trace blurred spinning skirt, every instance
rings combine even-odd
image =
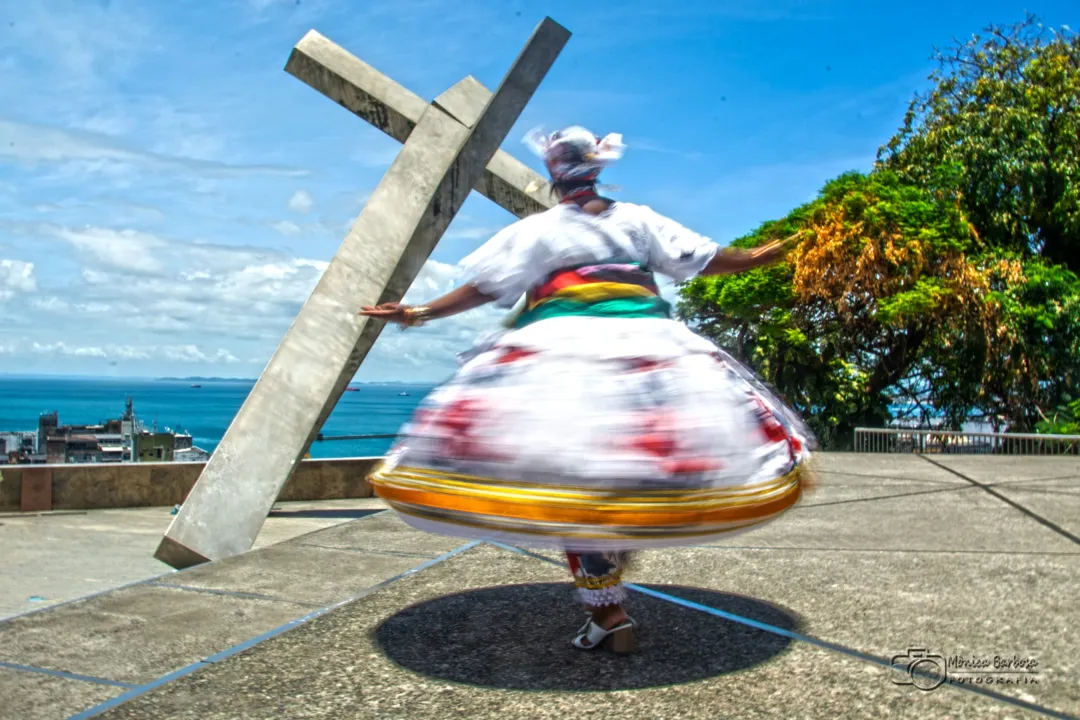
[[[603,315],[561,312],[538,318],[531,307],[532,320],[476,348],[454,377],[427,396],[371,480],[376,492],[410,525],[423,530],[469,538],[503,541],[526,547],[551,547],[581,551],[625,550],[700,543],[758,526],[777,517],[800,500],[811,438],[798,417],[732,358],[682,324],[638,302],[636,311]]]

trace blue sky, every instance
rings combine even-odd
[[[1078,24],[1073,2],[909,2],[887,10],[882,3],[801,0],[634,2],[589,5],[515,0],[402,0],[346,3],[323,0],[142,0],[37,0],[0,9],[0,285],[0,373],[258,376],[399,146],[282,70],[293,45],[312,27],[428,100],[470,73],[494,89],[538,21],[548,14],[574,34],[503,147],[540,170],[519,139],[533,125],[583,124],[599,134],[622,132],[630,150],[604,179],[623,188],[615,197],[647,204],[724,244],[812,197],[826,180],[848,169],[869,170],[878,147],[895,131],[913,93],[925,86],[933,47],[976,33],[987,23],[1015,23],[1031,10],[1049,25]],[[498,322],[494,311],[481,310],[406,333],[386,330],[356,379],[425,381],[443,379],[473,337]],[[461,275],[455,264],[513,218],[475,193],[460,212],[406,299],[423,300],[450,289]]]

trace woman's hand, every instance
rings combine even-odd
[[[375,317],[390,322],[406,326],[409,322],[409,318],[406,311],[410,309],[410,306],[399,303],[386,303],[376,306],[363,306],[360,315]]]
[[[726,248],[718,252],[700,274],[704,276],[728,274],[742,272],[758,267],[773,264],[782,260],[790,248],[790,244],[803,233],[799,232],[782,240],[777,240],[752,249]]]
[[[752,267],[773,264],[783,259],[788,249],[786,241],[776,241],[749,251],[745,254],[749,260]]]
[[[406,327],[417,327],[431,320],[448,317],[484,305],[495,299],[480,293],[471,283],[460,287],[441,297],[419,306],[411,306],[399,303],[384,303],[377,306],[363,306],[360,315],[374,317]]]

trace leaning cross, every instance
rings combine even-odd
[[[235,555],[250,549],[277,497],[382,330],[385,322],[357,314],[363,306],[400,301],[473,187],[520,217],[552,205],[544,180],[498,148],[568,40],[569,32],[547,17],[537,28],[493,95],[471,77],[459,83],[430,105],[314,32],[307,35],[294,49],[286,69],[404,143],[223,437],[157,548],[154,557],[178,569]]]
[[[405,142],[428,105],[424,100],[312,29],[294,48],[284,68],[288,72],[400,142]],[[538,174],[504,151],[498,150],[487,166],[476,190],[519,218],[549,209],[554,203],[549,184]],[[435,99],[433,104],[468,127],[474,125],[491,92],[470,75]]]

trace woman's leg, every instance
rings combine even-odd
[[[579,595],[587,611],[591,613],[592,621],[604,630],[609,630],[629,620],[628,616],[622,607],[622,603],[627,596],[627,592],[620,579],[625,566],[626,554],[621,552],[595,553],[580,553],[566,552],[570,568]],[[587,646],[589,641],[583,638],[581,642]]]

